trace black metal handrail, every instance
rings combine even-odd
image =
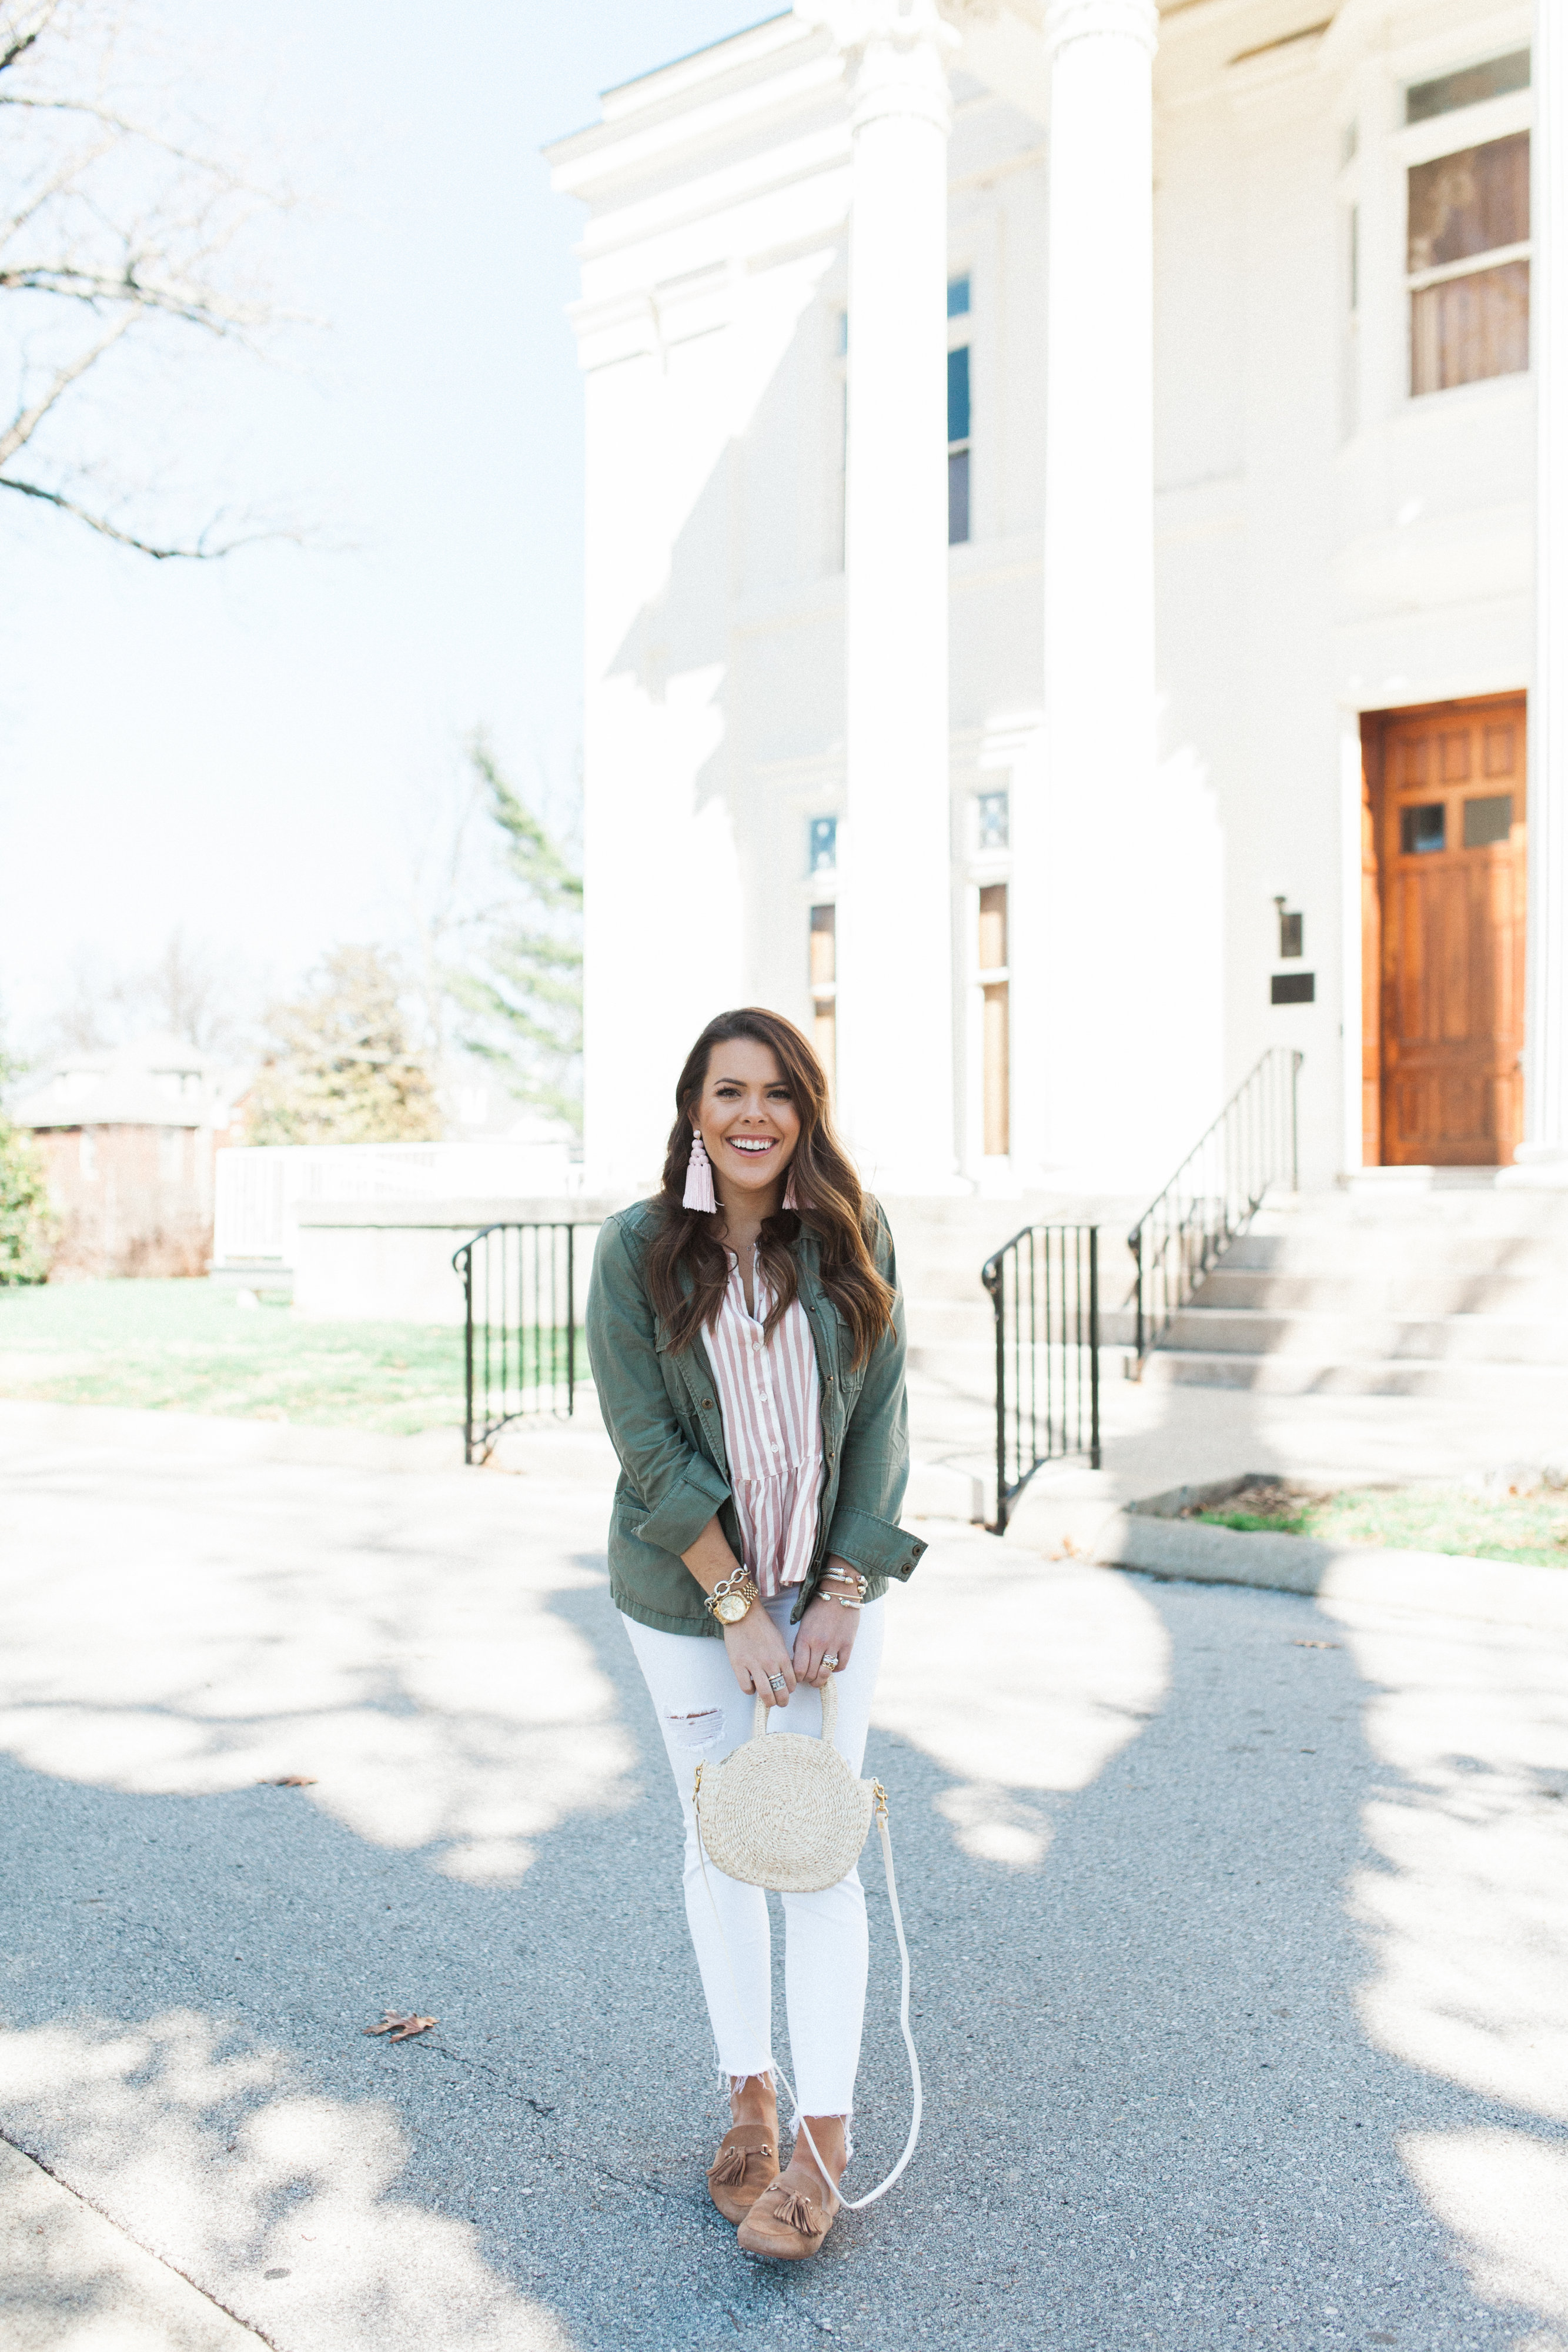
[[[501,1429],[518,1419],[570,1418],[574,1410],[580,1353],[575,1234],[593,1227],[571,1222],[507,1222],[486,1226],[457,1250],[452,1261],[465,1289],[465,1463],[486,1461]]]
[[[1036,1470],[1048,1461],[1086,1452],[1092,1468],[1100,1467],[1099,1318],[1098,1226],[1063,1224],[1026,1226],[987,1260],[980,1277],[992,1300],[995,1330],[997,1535],[1005,1532],[1010,1507]]]
[[[1127,1236],[1136,1269],[1134,1287],[1136,1371],[1225,1250],[1255,1214],[1270,1186],[1287,1181],[1294,1192],[1299,1180],[1297,1076],[1303,1056],[1296,1048],[1273,1046],[1265,1053]]]

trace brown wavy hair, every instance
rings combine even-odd
[[[765,1327],[769,1335],[797,1295],[797,1267],[791,1245],[804,1228],[818,1239],[821,1285],[850,1328],[855,1366],[861,1365],[891,1325],[894,1294],[876,1269],[867,1240],[875,1231],[875,1214],[831,1123],[827,1079],[803,1032],[779,1013],[747,1006],[722,1013],[707,1024],[693,1045],[676,1084],[676,1118],[670,1134],[657,1204],[662,1213],[647,1256],[649,1293],[655,1309],[669,1326],[672,1349],[680,1353],[717,1319],[727,1280],[727,1259],[710,1213],[685,1210],[683,1198],[693,1141],[692,1113],[700,1098],[715,1046],[744,1037],[772,1052],[799,1116],[801,1130],[790,1162],[799,1210],[780,1211],[762,1223],[758,1245],[760,1265],[774,1298]],[[682,1273],[690,1276],[690,1292],[682,1286]]]

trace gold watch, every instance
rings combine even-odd
[[[738,1622],[759,1597],[758,1588],[749,1572],[742,1569],[719,1582],[705,1600],[705,1608],[720,1622],[727,1625]]]

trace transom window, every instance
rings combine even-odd
[[[1009,794],[1006,788],[979,793],[977,796],[977,846],[981,852],[1006,849],[1009,845]]]
[[[1416,123],[1531,87],[1531,51],[1526,48],[1406,88],[1406,123]]]

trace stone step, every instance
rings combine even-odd
[[[1372,1360],[1351,1361],[1321,1360],[1307,1357],[1160,1349],[1146,1359],[1142,1378],[1145,1384],[1242,1389],[1275,1395],[1340,1394],[1417,1396],[1491,1405],[1513,1396],[1532,1407],[1555,1398],[1568,1412],[1568,1366]]]
[[[935,1347],[910,1346],[907,1361],[912,1380],[918,1380],[927,1400],[946,1399],[954,1410],[993,1409],[995,1391],[995,1344],[952,1343]],[[1102,1317],[1101,1382],[1124,1377],[1124,1352],[1131,1349],[1135,1330],[1132,1315],[1120,1313]]]
[[[1249,1231],[1231,1244],[1220,1262],[1228,1269],[1357,1277],[1398,1274],[1507,1275],[1547,1280],[1568,1277],[1568,1234],[1561,1235],[1478,1235],[1416,1228],[1371,1233],[1313,1227],[1282,1234]]]
[[[1448,1193],[1363,1195],[1338,1192],[1270,1198],[1251,1226],[1254,1233],[1319,1231],[1375,1232],[1395,1227],[1432,1234],[1562,1237],[1568,1230],[1568,1193],[1478,1191]]]
[[[1568,1323],[1480,1314],[1459,1314],[1425,1318],[1369,1314],[1273,1313],[1244,1309],[1226,1310],[1195,1307],[1181,1311],[1173,1319],[1165,1339],[1171,1349],[1231,1355],[1289,1355],[1318,1361],[1352,1362],[1378,1360],[1511,1364],[1568,1364]]]
[[[1204,1281],[1190,1303],[1202,1311],[1249,1309],[1285,1313],[1323,1312],[1404,1318],[1498,1314],[1526,1322],[1557,1320],[1568,1327],[1568,1273],[1545,1277],[1492,1271],[1457,1275],[1449,1266],[1375,1274],[1250,1270],[1238,1266],[1232,1251]]]

